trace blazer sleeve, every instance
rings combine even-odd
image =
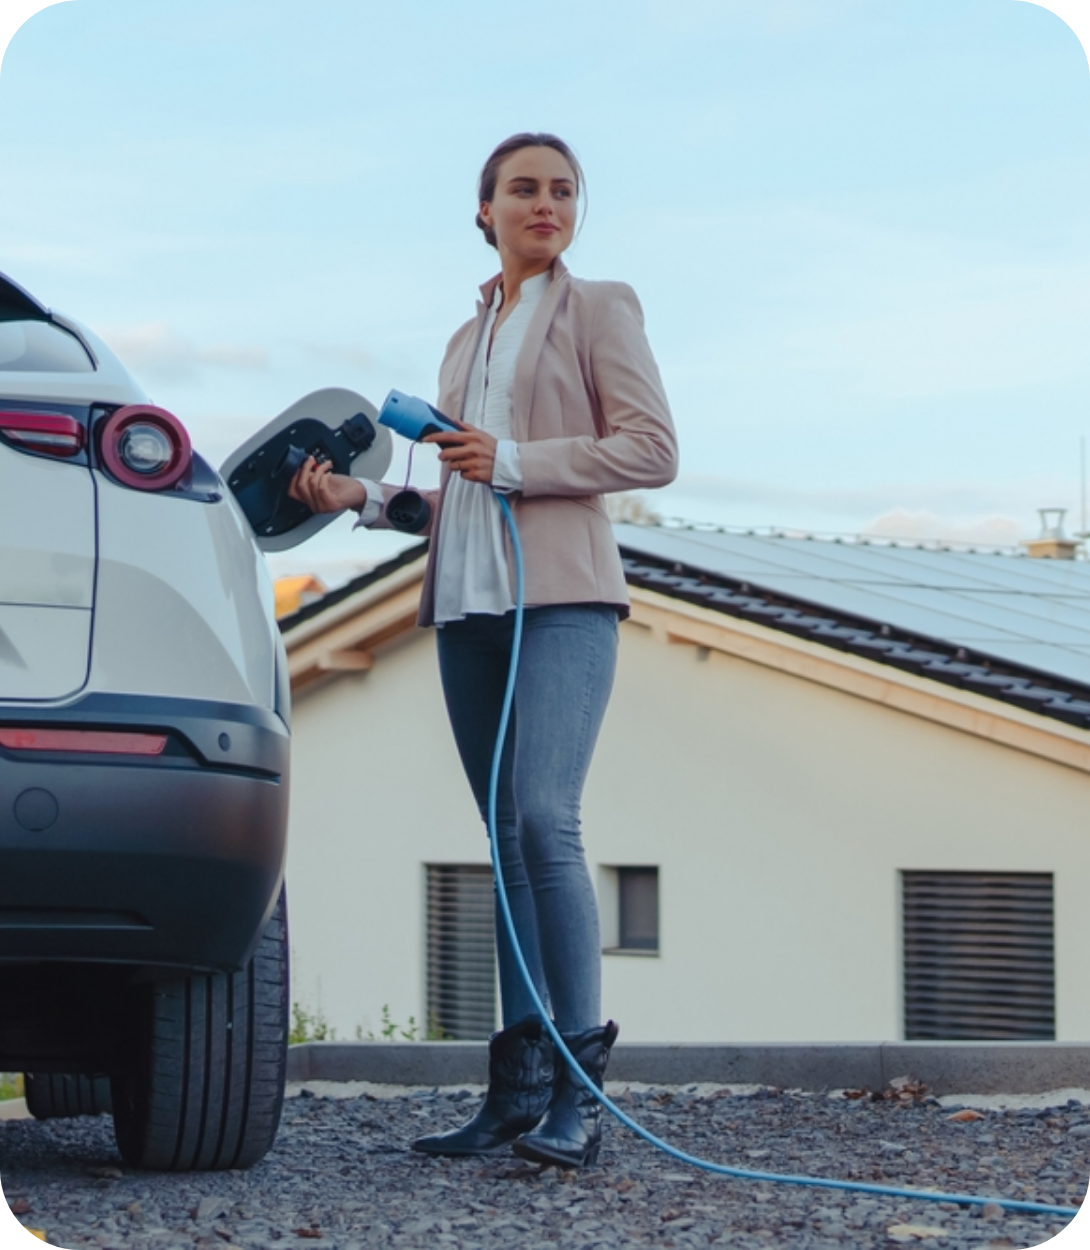
[[[588,393],[600,412],[605,433],[527,441],[519,444],[524,496],[562,495],[573,496],[664,486],[676,477],[678,456],[676,435],[662,381],[645,333],[642,310],[634,290],[624,283],[602,283],[590,322],[589,346],[584,367]]]
[[[383,482],[377,484],[382,493],[382,500],[381,509],[376,519],[366,525],[366,529],[390,529],[394,528],[388,519],[386,509],[391,498],[405,488],[401,485],[396,485]],[[420,490],[419,492],[431,505],[431,513],[428,521],[424,528],[418,532],[418,537],[430,537],[435,519],[440,493],[439,489]]]

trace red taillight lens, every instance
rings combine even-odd
[[[166,747],[167,735],[144,733],[56,729],[14,728],[0,728],[0,747],[15,750],[151,756],[160,755]]]
[[[85,434],[83,426],[74,418],[65,414],[12,411],[0,411],[0,432],[10,440],[28,449],[59,457],[70,457],[79,453],[84,446]]]
[[[189,436],[180,422],[166,410],[148,405],[129,405],[114,412],[102,425],[100,439],[102,459],[109,472],[124,485],[143,490],[162,490],[175,485],[191,467],[192,451]]]

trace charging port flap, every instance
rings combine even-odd
[[[291,498],[287,490],[297,470],[310,455],[331,464],[334,472],[379,480],[388,468],[392,453],[390,432],[378,422],[378,411],[365,397],[344,388],[324,388],[301,398],[259,431],[228,458],[219,471],[251,527],[259,547],[267,552],[283,551],[299,545],[337,517],[335,513],[316,515],[305,505]]]

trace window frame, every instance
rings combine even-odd
[[[600,865],[598,872],[598,890],[602,940],[601,954],[646,958],[660,958],[662,954],[662,877],[660,864],[631,864]],[[624,931],[626,882],[634,880],[634,874],[654,874],[654,906],[655,930],[654,945],[630,945],[625,943],[626,935]]]

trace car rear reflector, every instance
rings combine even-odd
[[[141,404],[123,407],[112,413],[100,427],[99,443],[103,462],[112,476],[126,486],[149,491],[166,489],[175,485],[191,467],[192,449],[188,434],[179,420],[162,408]]]
[[[84,446],[85,434],[83,426],[74,418],[66,414],[16,411],[0,411],[0,433],[12,441],[28,449],[59,457],[69,457],[78,454]]]
[[[143,733],[17,727],[0,728],[0,747],[16,750],[148,756],[159,756],[166,747],[167,735]]]

